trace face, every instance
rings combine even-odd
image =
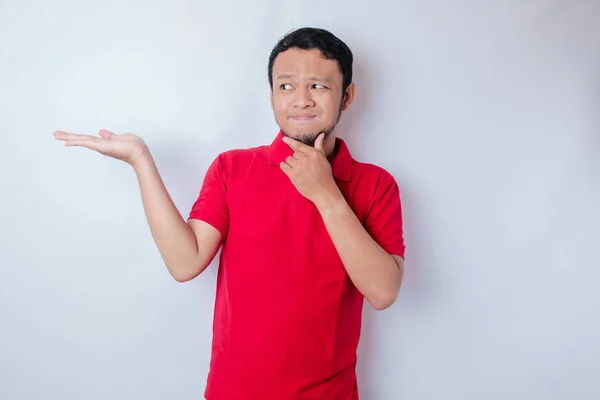
[[[343,111],[350,107],[354,94],[354,84],[351,84],[346,93],[342,93],[343,76],[336,61],[323,58],[319,50],[304,50],[293,48],[279,54],[273,65],[273,87],[271,93],[271,102],[276,121],[284,134],[312,146],[319,133],[325,132],[325,140],[330,136],[339,120]]]

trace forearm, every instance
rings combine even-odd
[[[385,251],[367,232],[343,197],[339,196],[338,198],[330,201],[327,205],[320,208],[321,213],[324,223],[349,276],[356,287],[376,309],[383,309],[388,307],[395,301],[402,282],[403,272],[392,256]]]
[[[134,165],[134,170],[137,176],[141,193],[142,202],[151,233],[159,251],[171,275],[177,280],[181,281],[186,280],[196,275],[204,268],[201,255],[195,235],[176,207],[167,190],[152,157],[148,155]]]

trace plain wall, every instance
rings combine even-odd
[[[277,39],[293,28],[309,25],[328,28],[354,50],[357,100],[343,118],[338,132],[357,159],[385,166],[399,181],[404,206],[407,249],[406,278],[396,305],[379,313],[366,304],[358,370],[362,400],[441,399],[583,400],[600,398],[600,260],[600,2],[596,0],[553,1],[383,1],[379,2],[317,1],[52,1],[4,0],[0,2],[0,325],[0,399],[201,399],[208,369],[217,263],[193,281],[180,285],[168,275],[148,230],[134,173],[128,165],[81,148],[65,148],[51,136],[54,129],[93,134],[101,128],[141,135],[150,146],[170,193],[185,217],[197,195],[208,164],[221,151],[270,143],[277,131],[268,98],[267,59]]]

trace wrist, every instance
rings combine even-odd
[[[138,173],[149,168],[152,168],[154,164],[154,161],[150,153],[146,149],[137,156],[131,159],[129,163],[133,168]]]
[[[316,201],[314,203],[318,210],[322,215],[329,214],[338,210],[342,210],[348,206],[343,195],[340,190],[336,187],[337,190],[323,195]]]

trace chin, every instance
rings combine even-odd
[[[304,130],[300,131],[296,130],[290,130],[282,129],[283,135],[292,138],[312,147],[313,147],[316,140],[320,133],[325,133],[324,139],[327,139],[331,133],[331,129],[317,129],[311,130]]]

